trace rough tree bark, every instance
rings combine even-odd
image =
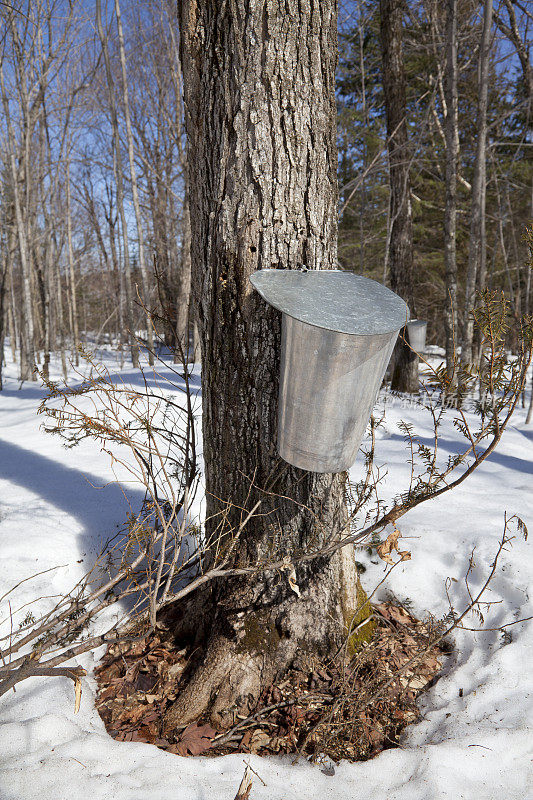
[[[403,0],[380,0],[380,26],[382,61],[382,76],[387,124],[390,192],[390,231],[389,256],[391,288],[408,303],[412,316],[416,316],[413,289],[412,211],[409,173],[411,156],[406,119],[406,85],[403,61],[402,32]],[[393,371],[391,388],[397,391],[415,393],[419,392],[418,357],[409,347],[403,337],[407,337],[404,329],[399,337],[393,356]]]
[[[290,468],[276,456],[276,434],[280,317],[251,290],[248,278],[258,268],[335,268],[337,223],[335,71],[337,53],[335,0],[306,5],[294,0],[238,0],[225,4],[210,0],[184,0],[179,7],[189,155],[193,285],[202,345],[203,427],[207,498],[206,535],[213,536],[223,511],[227,511],[225,530],[237,527],[245,514],[261,499],[259,512],[246,527],[235,550],[233,563],[252,564],[280,557],[291,559],[339,532],[345,516],[344,475],[321,475]],[[295,570],[301,596],[292,591],[285,573],[224,582],[213,589],[211,615],[204,614],[201,657],[195,662],[165,723],[169,730],[209,710],[212,723],[225,727],[255,702],[260,691],[292,663],[308,664],[337,648],[362,601],[353,556],[347,549],[331,558]],[[275,496],[260,491],[269,487]]]

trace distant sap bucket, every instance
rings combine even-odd
[[[420,353],[424,351],[426,343],[427,323],[426,321],[414,319],[416,320],[411,320],[406,324],[409,343],[411,347],[415,352]]]
[[[403,300],[381,284],[364,277],[337,270],[263,270],[252,274],[251,283],[267,302],[282,312],[282,346],[278,422],[278,448],[280,456],[289,463],[304,470],[324,473],[345,471],[354,462],[399,331],[405,324],[409,310]]]

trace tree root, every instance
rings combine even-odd
[[[250,586],[243,582],[238,591],[218,596],[215,614],[209,612],[209,622],[203,625],[203,638],[195,637],[195,645],[201,648],[202,654],[181,677],[177,699],[166,714],[164,724],[165,733],[169,734],[178,727],[200,719],[209,721],[213,727],[222,730],[234,726],[238,716],[248,716],[255,707],[262,692],[294,666],[302,670],[313,669],[316,663],[335,654],[344,640],[357,609],[363,617],[371,613],[351,560],[344,564],[343,553],[316,573],[300,571],[298,594],[284,578],[277,582],[260,584]],[[192,606],[181,618],[183,623],[193,611]],[[206,608],[213,610],[213,594]]]
[[[248,714],[258,698],[262,688],[272,671],[267,669],[264,656],[254,656],[244,651],[239,652],[236,643],[220,636],[209,643],[202,663],[196,668],[165,717],[164,726],[165,733],[169,734],[178,726],[185,725],[207,714],[212,725],[219,730],[228,728],[235,724],[237,714]]]

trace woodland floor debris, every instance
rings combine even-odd
[[[419,621],[401,605],[386,602],[372,606],[377,625],[374,637],[348,661],[345,652],[307,673],[295,669],[264,691],[249,717],[236,717],[232,729],[218,732],[202,718],[178,731],[174,738],[166,738],[161,734],[163,717],[179,691],[179,680],[191,654],[187,648],[178,649],[171,632],[173,628],[169,611],[156,632],[138,642],[110,645],[96,673],[98,690],[97,708],[109,734],[119,741],[146,742],[181,756],[218,755],[233,753],[286,754],[301,755],[317,761],[327,757],[337,762],[344,759],[352,761],[369,759],[386,749],[397,746],[404,727],[421,719],[416,700],[421,692],[435,683],[447,645],[430,646],[436,630],[434,620]]]

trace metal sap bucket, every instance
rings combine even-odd
[[[411,320],[406,324],[409,343],[412,349],[418,353],[422,353],[425,349],[426,341],[427,323],[426,321],[416,320]]]
[[[317,472],[340,472],[349,468],[354,462],[400,328],[404,325],[408,314],[407,306],[396,294],[377,282],[354,274],[337,270],[262,270],[252,274],[251,283],[267,302],[282,312],[282,344],[278,423],[278,451],[284,460],[301,469]]]

